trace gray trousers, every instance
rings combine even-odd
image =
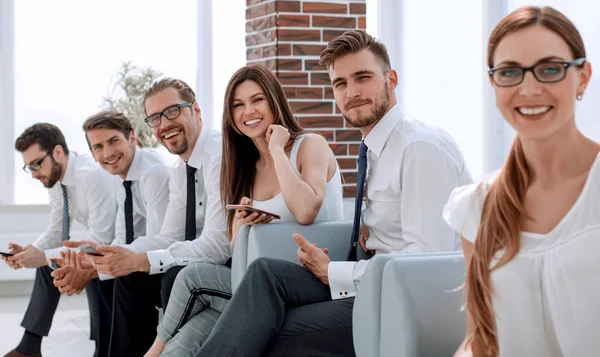
[[[324,284],[309,271],[299,265],[285,261],[267,258],[259,258],[250,265],[234,295],[220,317],[208,339],[203,343],[196,357],[219,356],[235,357],[284,356],[354,356],[352,333],[352,316],[353,298],[332,301],[329,286]]]
[[[53,278],[51,277],[52,269],[47,266],[44,266],[36,269],[36,274],[30,302],[22,322],[21,326],[33,333],[40,336],[47,336],[50,330],[53,318],[57,308],[61,294],[57,288],[53,285]],[[110,313],[107,304],[102,298],[101,288],[100,284],[105,285],[111,290],[112,282],[99,282],[98,279],[92,279],[85,288],[89,306],[90,316],[90,339],[96,341],[98,349],[95,354],[102,356],[107,355],[108,347],[110,325]],[[98,345],[102,339],[102,346]]]
[[[205,263],[196,263],[183,268],[178,274],[172,289],[170,299],[162,320],[157,330],[158,335],[166,345],[162,356],[193,357],[210,334],[220,315],[227,305],[231,296],[231,271],[229,267]]]

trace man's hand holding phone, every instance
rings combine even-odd
[[[7,265],[13,269],[28,268],[36,268],[47,265],[46,257],[44,252],[38,249],[30,244],[23,247],[18,244],[14,243],[9,243],[9,252],[13,256],[3,256],[2,259],[6,261]]]
[[[109,275],[116,278],[130,274],[134,272],[149,272],[150,267],[146,252],[135,252],[125,247],[116,245],[112,246],[108,246],[98,245],[95,243],[87,241],[81,241],[79,242],[65,242],[64,246],[79,248],[85,257],[80,260],[90,262],[99,273]]]

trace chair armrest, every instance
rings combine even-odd
[[[247,268],[257,257],[267,257],[285,260],[299,264],[297,257],[298,246],[292,237],[292,233],[300,233],[312,243],[316,243],[320,247],[330,249],[328,254],[332,261],[345,260],[350,244],[352,228],[352,221],[326,221],[305,225],[300,225],[296,223],[276,223],[253,225],[247,232],[241,229],[236,239],[236,243],[233,255],[232,270],[232,289],[235,290]]]
[[[381,300],[382,280],[383,270],[386,264],[396,256],[394,255],[386,254],[384,255],[376,255],[371,259],[358,287],[353,309],[353,338],[356,356],[359,357],[368,357],[379,356],[381,309]]]
[[[232,282],[232,291],[235,291],[235,287],[237,287],[237,282],[239,282],[244,274],[247,266],[248,235],[249,235],[251,226],[243,225],[239,229],[237,234],[232,256],[232,264],[231,268]]]
[[[459,288],[465,280],[464,258],[462,252],[443,253],[438,252],[398,256],[386,263],[383,270],[382,280],[381,303],[380,357],[395,356],[452,356],[464,338],[466,326],[466,313],[460,309],[464,302],[464,293]]]

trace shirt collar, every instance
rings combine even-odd
[[[76,161],[78,155],[75,151],[71,151],[67,157],[67,166],[64,174],[62,179],[60,183],[66,186],[70,186],[75,185],[75,173],[74,175],[75,167],[75,159]]]
[[[193,167],[197,169],[200,169],[202,165],[202,160],[204,151],[204,147],[207,139],[208,133],[208,129],[203,128],[201,131],[199,136],[194,146],[194,148],[187,163],[188,165]]]
[[[140,148],[136,148],[135,151],[134,157],[128,171],[126,178],[127,181],[139,181],[141,177],[142,155],[141,151],[143,150]]]
[[[378,122],[364,139],[364,141],[367,146],[369,151],[379,157],[387,141],[391,134],[394,127],[402,120],[405,115],[399,104],[395,104]]]

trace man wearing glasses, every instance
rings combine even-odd
[[[29,305],[22,322],[25,332],[20,344],[4,357],[41,356],[41,342],[43,337],[48,335],[61,293],[69,295],[81,292],[85,287],[90,311],[90,322],[91,338],[96,341],[96,353],[98,353],[99,330],[99,284],[97,278],[90,281],[89,272],[65,267],[55,272],[48,265],[50,260],[60,259],[63,242],[69,240],[73,219],[85,227],[89,240],[101,244],[110,244],[114,237],[114,229],[116,209],[116,201],[113,188],[113,178],[98,165],[90,156],[69,152],[63,135],[57,127],[51,124],[39,123],[27,128],[16,141],[15,148],[22,154],[25,164],[23,169],[49,189],[49,201],[50,213],[48,229],[30,245],[22,246],[15,243],[9,243],[10,252],[15,256],[3,258],[12,269],[29,268],[37,268],[33,290]]]
[[[134,251],[122,246],[97,247],[105,256],[93,258],[99,273],[107,274],[118,278],[115,283],[110,357],[124,356],[131,357],[143,356],[154,342],[158,320],[156,306],[161,303],[165,307],[177,273],[184,266],[190,263],[203,261],[218,264],[225,264],[231,256],[229,241],[226,235],[225,210],[220,198],[221,137],[220,133],[202,128],[201,112],[192,89],[181,80],[166,78],[154,83],[145,96],[145,111],[148,116],[144,121],[151,127],[155,138],[172,154],[178,155],[179,159],[169,174],[169,201],[160,233],[153,240],[154,246],[141,251]],[[118,269],[108,261],[119,262]]]

